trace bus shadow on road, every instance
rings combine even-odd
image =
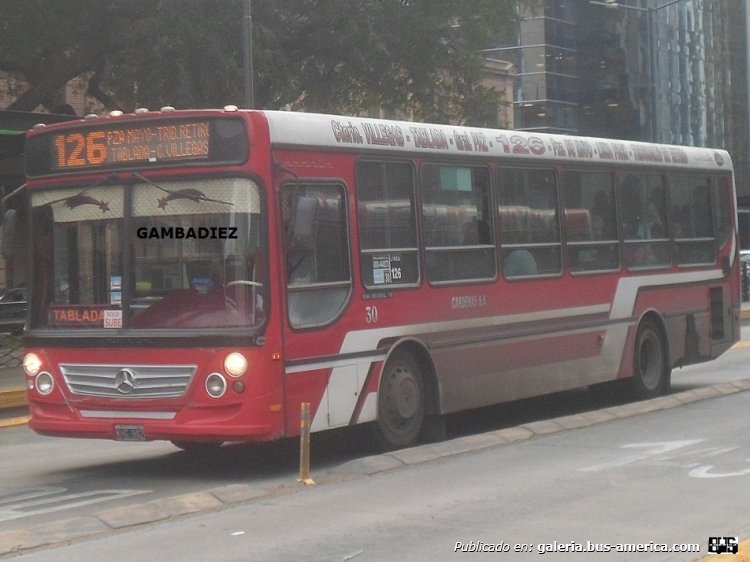
[[[77,479],[95,475],[99,479],[111,478],[121,483],[129,481],[136,485],[156,479],[165,481],[202,480],[215,485],[252,481],[262,481],[287,476],[293,478],[299,469],[300,447],[298,438],[289,438],[269,443],[229,443],[217,448],[198,451],[185,451],[175,448],[163,455],[163,451],[150,457],[129,460],[97,463],[70,469],[55,475]],[[515,401],[462,412],[446,416],[446,439],[451,439],[604,408],[633,402],[625,392],[602,393],[581,388],[575,390]],[[373,436],[373,429],[369,423],[313,434],[311,438],[311,467],[313,472],[323,472],[351,460],[384,452]],[[673,384],[673,393],[702,387],[702,384]]]
[[[175,448],[165,454],[162,447],[152,456],[106,462],[96,462],[54,472],[55,478],[76,480],[95,477],[99,481],[111,479],[119,486],[153,486],[154,479],[175,482],[186,480],[201,480],[216,485],[252,481],[263,481],[286,475],[293,477],[299,469],[300,446],[297,437],[266,443],[229,443],[217,448],[201,451],[185,451]],[[314,471],[326,470],[346,461],[380,452],[369,425],[333,430],[313,435],[311,439],[311,464]]]

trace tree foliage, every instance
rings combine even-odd
[[[439,123],[455,117],[470,122],[482,122],[497,100],[492,92],[481,86],[482,69],[481,50],[495,46],[514,33],[518,4],[526,0],[252,0],[252,20],[255,106],[272,109],[289,106],[310,111],[359,112],[375,106]],[[89,76],[89,91],[111,108],[130,109],[136,106],[218,107],[230,103],[241,105],[243,97],[243,55],[242,30],[243,0],[80,0],[64,3],[45,0],[0,0],[0,68],[26,80],[30,86],[8,109],[29,110],[54,103],[56,90],[79,74]]]

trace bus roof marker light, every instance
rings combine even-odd
[[[163,112],[174,112],[175,110],[176,109],[172,106],[163,106],[160,111]]]
[[[27,353],[23,359],[23,367],[26,374],[30,376],[34,376],[38,374],[41,368],[42,363],[39,357],[34,353]]]
[[[234,105],[227,105],[223,108],[225,112],[237,112],[238,110],[238,106]]]
[[[98,118],[99,117],[97,114],[93,113],[88,113],[90,114],[86,114],[84,117],[85,120],[93,120]]]
[[[109,113],[110,118],[111,117],[121,117],[123,114],[123,112],[119,110],[114,110]]]
[[[247,371],[248,365],[247,359],[239,352],[231,352],[224,358],[224,369],[227,374],[233,377],[238,377],[243,375]]]
[[[149,112],[148,108],[140,107],[141,108],[136,108],[134,111],[135,114],[145,114]]]

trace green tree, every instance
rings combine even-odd
[[[481,125],[498,102],[494,93],[481,86],[482,69],[481,50],[493,47],[515,32],[518,4],[530,0],[253,0],[253,37],[255,106],[272,109],[289,106],[311,111],[353,113],[372,107],[413,114],[418,118],[440,123],[454,118]],[[242,28],[243,0],[78,0],[72,4],[43,0],[0,0],[0,68],[25,79],[31,87],[8,108],[28,111],[40,105],[54,106],[56,90],[79,74],[89,76],[89,91],[111,108],[131,109],[136,106],[215,107],[242,101]]]

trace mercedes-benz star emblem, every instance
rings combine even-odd
[[[114,382],[115,388],[120,394],[128,394],[135,389],[137,382],[135,374],[131,369],[121,369],[116,373]]]

